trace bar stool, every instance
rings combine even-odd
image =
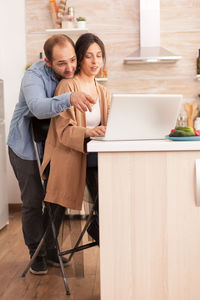
[[[59,262],[63,279],[66,295],[70,295],[70,292],[66,276],[62,259],[62,256],[69,255],[66,262],[69,262],[72,258],[75,253],[98,245],[98,241],[88,243],[84,245],[79,246],[82,239],[85,233],[92,221],[95,216],[95,214],[97,203],[97,196],[88,216],[85,224],[73,248],[61,252],[56,233],[54,222],[54,218],[56,216],[56,211],[55,209],[54,217],[51,209],[50,203],[44,203],[47,209],[49,216],[49,223],[46,229],[34,254],[29,262],[26,266],[21,276],[21,277],[25,277],[28,271],[38,254],[41,248],[45,241],[46,236],[50,229],[52,230],[53,236],[55,243]],[[44,147],[44,145],[47,135],[50,122],[50,119],[46,119],[40,120],[32,116],[31,121],[31,134],[39,170],[40,172],[41,162],[39,152],[38,143],[42,143]],[[44,193],[46,189],[46,185],[44,181],[40,175],[41,183],[44,191]]]

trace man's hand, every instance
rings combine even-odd
[[[105,135],[106,127],[104,126],[98,126],[94,128],[86,128],[85,136],[86,138],[90,137],[99,136],[103,136]]]
[[[92,110],[92,104],[95,104],[96,102],[96,100],[92,99],[91,96],[88,95],[83,92],[73,92],[70,97],[70,99],[71,105],[76,107],[76,108],[82,112],[84,112],[88,110],[91,112]]]

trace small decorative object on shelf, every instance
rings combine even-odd
[[[200,80],[200,74],[198,75],[196,75],[197,80]]]
[[[43,61],[43,52],[40,52],[39,55],[39,60],[42,61]]]
[[[43,61],[43,52],[39,52],[39,61]],[[32,64],[33,63],[28,63],[25,68],[26,71]],[[38,61],[38,60],[37,59],[37,61]],[[36,62],[36,61],[35,60],[35,62]]]
[[[66,5],[66,0],[60,0],[58,7],[57,19],[57,23],[59,27],[60,29],[62,25],[62,20],[65,13]]]
[[[62,19],[62,28],[73,28],[75,27],[74,16],[74,11],[73,7],[68,7],[67,14],[64,14],[63,18]]]
[[[55,28],[60,28],[59,24],[57,24],[57,17],[58,9],[57,5],[56,0],[49,0],[50,8],[51,13],[52,17],[53,24]]]
[[[62,22],[63,17],[65,12],[66,6],[66,0],[60,0],[58,6],[56,0],[49,0],[50,7],[52,18],[53,24],[55,28],[61,28]]]
[[[96,80],[99,81],[107,81],[108,80],[107,77],[107,70],[106,66],[103,66],[100,70],[96,77]]]
[[[31,63],[30,63],[25,66],[25,70],[26,70],[33,64]]]
[[[77,27],[80,28],[85,28],[86,26],[86,18],[82,17],[77,17],[79,18],[76,18],[77,23]]]

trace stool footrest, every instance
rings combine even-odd
[[[97,245],[97,242],[94,242],[90,243],[77,247],[61,252],[58,254],[61,256],[72,253],[78,252],[88,248],[90,248]]]

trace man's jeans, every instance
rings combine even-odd
[[[30,256],[32,256],[36,249],[43,235],[47,225],[49,221],[49,217],[45,208],[43,212],[44,191],[41,183],[39,171],[37,161],[24,160],[19,157],[9,147],[9,153],[10,161],[14,171],[16,177],[18,181],[21,193],[22,207],[22,227],[25,243],[29,247]],[[52,209],[53,215],[56,210],[55,226],[57,234],[58,234],[60,226],[62,222],[65,212],[65,208],[59,205],[54,204],[50,204]],[[46,255],[46,250],[50,249],[55,248],[52,232],[51,227],[46,238],[46,244],[40,249],[39,255],[43,256]]]

